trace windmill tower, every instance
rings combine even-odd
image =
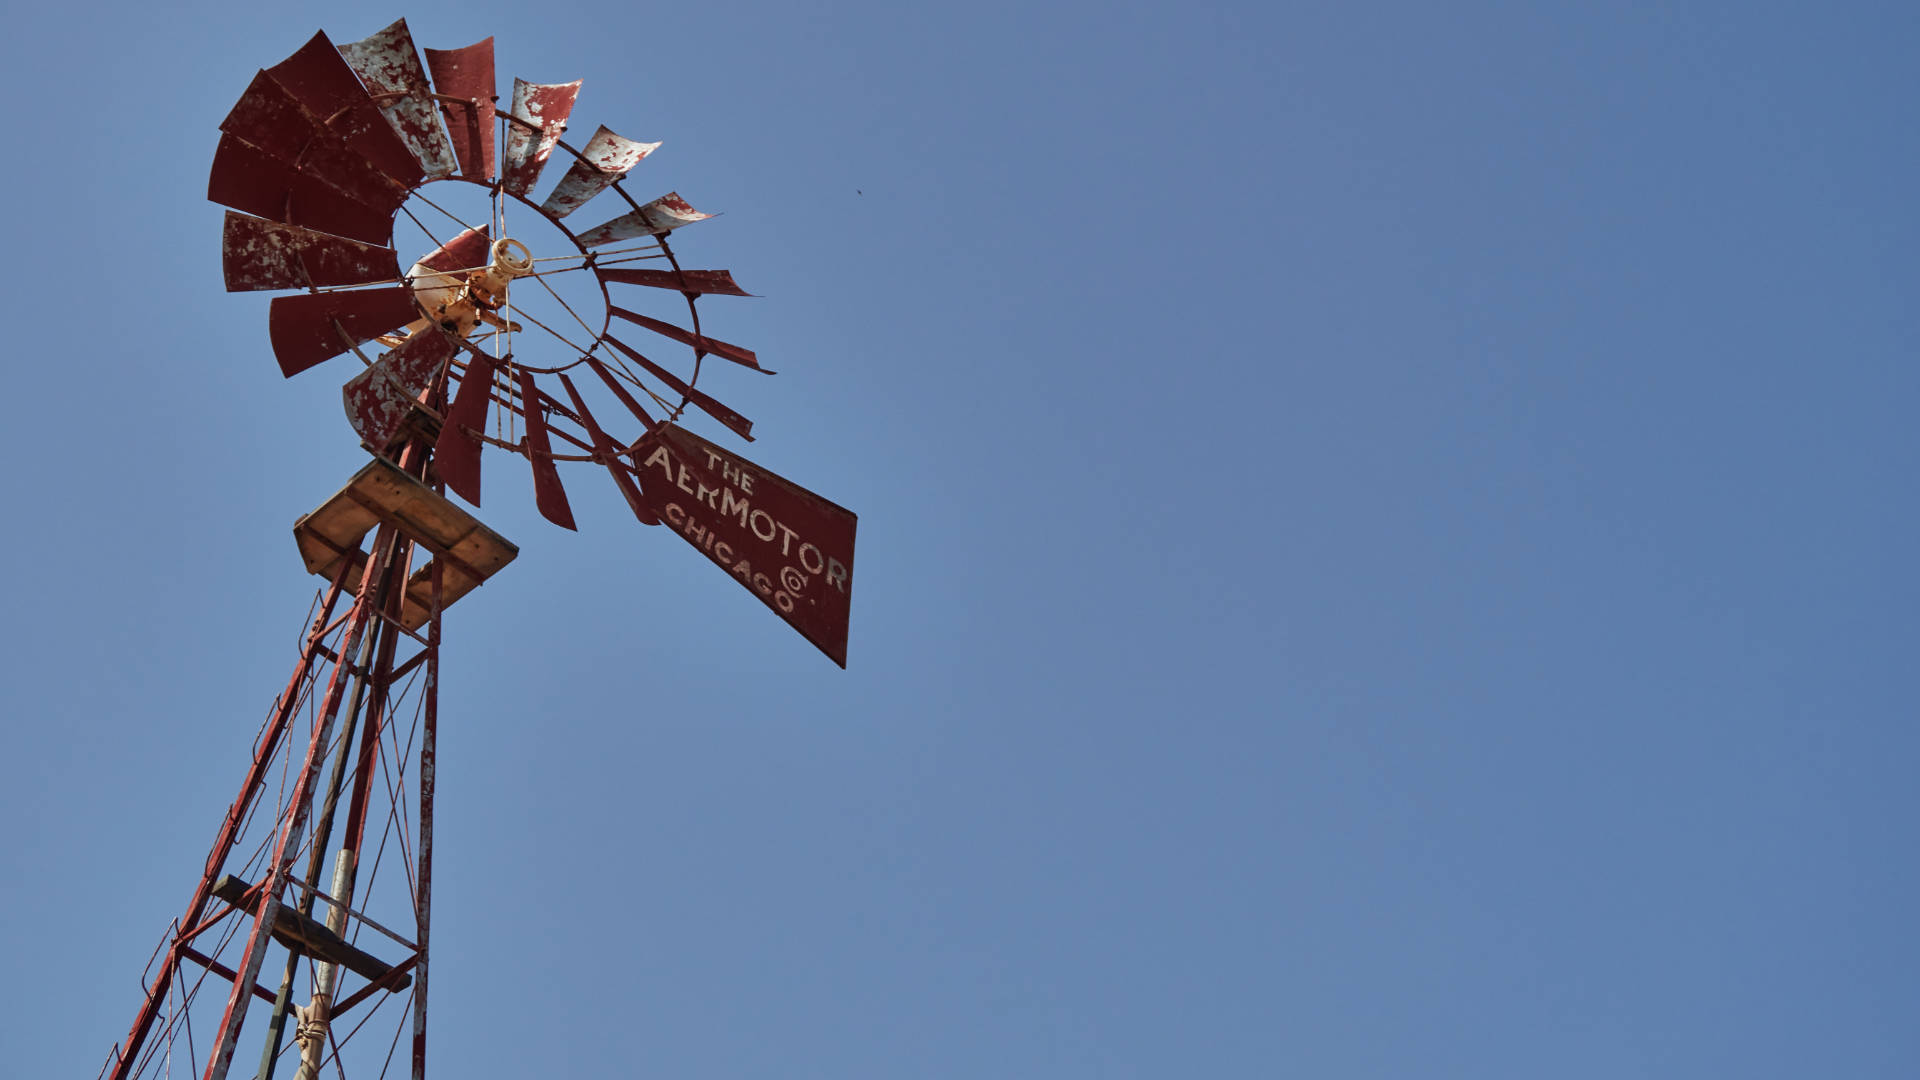
[[[562,138],[582,85],[515,82],[508,108],[497,107],[492,41],[422,55],[403,20],[361,41],[336,46],[323,33],[255,78],[221,125],[208,196],[226,207],[222,256],[229,291],[278,290],[267,311],[272,352],[288,378],[347,355],[359,361],[342,390],[348,420],[371,460],[294,526],[295,552],[324,584],[305,622],[299,660],[256,734],[249,763],[182,914],[169,925],[147,966],[135,1020],[100,1072],[112,1078],[426,1075],[439,665],[444,613],[512,561],[518,550],[447,495],[480,505],[481,448],[491,445],[527,459],[539,513],[560,527],[575,527],[558,463],[585,463],[606,474],[640,524],[665,525],[844,667],[856,521],[853,514],[677,424],[689,409],[748,441],[753,424],[696,386],[709,357],[761,373],[755,353],[704,333],[698,301],[707,296],[746,296],[727,271],[683,269],[669,242],[672,231],[709,218],[673,193],[641,202],[622,183],[660,144],[631,141],[602,126],[579,149]],[[617,214],[577,232],[569,216],[610,192]],[[599,421],[589,399],[638,428],[624,440]],[[556,154],[570,165],[537,202],[546,165]]]

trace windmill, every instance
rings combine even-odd
[[[705,333],[700,300],[746,294],[727,271],[683,268],[670,235],[709,217],[672,192],[640,201],[626,190],[627,175],[659,148],[600,127],[578,148],[564,138],[582,83],[515,83],[506,109],[496,96],[492,40],[422,54],[403,19],[360,41],[336,45],[323,33],[256,77],[220,126],[208,197],[224,206],[223,267],[229,291],[277,291],[268,308],[270,349],[286,377],[357,359],[341,393],[348,422],[371,458],[341,489],[295,523],[295,547],[306,569],[325,581],[303,625],[299,661],[257,732],[248,768],[183,913],[168,926],[143,975],[141,1007],[100,1073],[106,1077],[230,1076],[245,1031],[263,1033],[255,1076],[425,1074],[439,669],[443,613],[516,558],[518,550],[446,494],[480,506],[482,449],[491,446],[527,460],[538,512],[564,529],[576,527],[560,467],[606,474],[639,524],[668,527],[844,667],[856,519],[851,513],[681,426],[690,411],[749,441],[753,424],[698,386],[710,360],[764,373],[755,352]],[[574,213],[611,204],[613,216],[576,230]],[[545,187],[555,157],[568,167]]]

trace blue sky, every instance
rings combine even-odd
[[[404,15],[425,47],[497,37],[500,82],[586,80],[575,118],[666,145],[640,168],[720,217],[680,234],[690,263],[731,269],[758,300],[709,300],[713,329],[781,373],[715,372],[713,390],[758,422],[746,456],[861,514],[849,670],[840,670],[664,530],[641,530],[604,481],[568,473],[579,534],[543,523],[515,461],[491,456],[485,522],[520,545],[520,559],[449,615],[442,729],[433,1052],[439,1074],[713,1077],[1898,1077],[1917,1072],[1912,678],[1915,539],[1914,10],[1896,3],[963,5],[518,6],[479,1],[448,14],[344,3],[306,9],[53,6],[18,14],[1,49],[17,90],[5,286],[13,408],[5,430],[7,731],[0,808],[11,825],[0,894],[13,928],[0,1055],[19,1076],[91,1075],[138,1005],[137,972],[189,892],[262,715],[286,677],[312,590],[287,531],[362,462],[335,395],[351,360],[283,381],[267,346],[264,298],[221,291],[218,208],[203,199],[218,123],[254,74],[323,29],[346,42]]]

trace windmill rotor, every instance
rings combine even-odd
[[[418,50],[404,19],[364,39],[335,46],[321,31],[284,62],[259,72],[225,120],[209,183],[209,198],[232,209],[223,228],[223,264],[228,290],[291,292],[272,300],[267,317],[274,356],[288,378],[350,352],[365,366],[344,388],[350,422],[373,452],[387,453],[412,409],[439,424],[435,463],[449,488],[477,506],[481,498],[479,446],[491,445],[529,459],[538,507],[551,522],[574,527],[557,461],[593,461],[612,473],[624,496],[638,472],[631,450],[649,431],[694,409],[744,439],[753,439],[751,422],[697,386],[709,355],[765,373],[754,351],[705,333],[698,301],[704,296],[748,296],[727,270],[683,269],[668,234],[711,217],[673,192],[643,202],[626,189],[629,174],[663,145],[626,138],[603,124],[578,148],[564,138],[584,83],[537,84],[516,78],[509,108],[496,109],[491,38],[455,50]],[[591,277],[602,310],[583,316],[561,300],[569,318],[522,320],[514,312],[566,273]],[[601,415],[628,414],[639,433],[617,438],[593,422],[576,383],[555,377],[584,366],[613,397]],[[485,222],[461,221],[424,190],[450,181],[478,187],[489,204]],[[497,234],[509,208],[530,212],[566,245],[538,253],[519,237]],[[632,309],[645,304],[624,294],[681,294],[682,322]],[[609,193],[625,208],[596,225],[575,231],[572,217]],[[406,219],[435,244],[426,254],[395,250],[395,223]],[[427,400],[442,381],[451,408],[440,415]],[[556,153],[568,166],[545,186]],[[453,339],[436,345],[416,339],[435,332]],[[486,390],[466,391],[482,375]],[[636,507],[637,521],[658,520]]]

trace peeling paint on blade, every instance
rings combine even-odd
[[[288,91],[301,105],[375,168],[401,184],[410,185],[419,181],[423,175],[417,161],[371,101],[370,95],[325,33],[318,33],[284,62],[267,69],[267,74]]]
[[[445,334],[430,326],[414,334],[343,386],[343,402],[351,426],[374,452],[383,452],[397,434],[410,411],[431,385],[455,350],[454,342]]]
[[[582,158],[576,161],[540,208],[555,218],[564,218],[619,179],[660,146],[661,142],[643,143],[621,137],[602,125],[582,151]]]
[[[404,18],[367,38],[338,46],[339,51],[366,87],[374,94],[405,94],[379,103],[380,111],[419,164],[426,179],[438,179],[451,175],[456,167],[452,147],[429,100],[429,83]]]
[[[511,115],[538,130],[538,135],[521,124],[509,124],[502,173],[505,191],[525,197],[536,182],[555,144],[564,132],[581,84],[579,80],[563,84],[533,84],[516,78]]]
[[[229,211],[223,227],[223,270],[227,291],[246,291],[351,285],[396,280],[399,274],[394,250],[298,226],[281,224]]]
[[[716,216],[695,209],[675,192],[660,197],[634,211],[580,234],[578,242],[587,247],[603,246],[624,239],[663,234],[684,226]]]
[[[296,170],[315,177],[357,201],[391,212],[405,198],[405,189],[397,180],[381,171],[318,119],[294,94],[264,71],[254,81],[222,122],[221,130]]]

